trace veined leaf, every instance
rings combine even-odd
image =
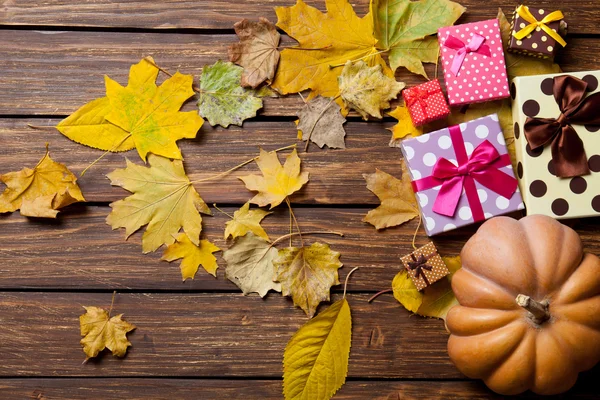
[[[137,327],[121,319],[123,314],[111,317],[108,312],[101,308],[90,306],[85,308],[87,312],[80,316],[80,331],[83,338],[80,342],[87,357],[87,359],[96,357],[101,351],[107,348],[111,351],[114,356],[124,357],[128,348],[131,344],[126,337],[127,333],[135,329]]]
[[[181,233],[177,238],[175,242],[167,247],[163,254],[161,260],[171,262],[178,259],[182,259],[180,266],[183,281],[189,278],[193,279],[201,265],[207,272],[216,277],[216,271],[218,267],[216,258],[212,253],[220,251],[220,249],[208,240],[200,240],[199,245],[192,243],[186,234]]]
[[[245,203],[239,210],[235,211],[232,220],[226,222],[226,228],[224,234],[224,240],[230,237],[234,238],[245,235],[250,232],[268,241],[269,239],[267,234],[260,224],[263,218],[272,213],[259,209],[249,209],[250,203]]]

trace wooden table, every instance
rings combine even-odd
[[[27,219],[16,213],[0,216],[0,399],[281,399],[282,354],[288,339],[307,319],[289,300],[273,293],[264,299],[244,295],[225,278],[222,259],[217,280],[200,270],[195,280],[182,283],[177,265],[159,261],[160,252],[142,255],[139,234],[124,242],[123,231],[113,231],[103,222],[110,210],[108,204],[127,195],[122,189],[111,187],[105,174],[124,165],[125,156],[137,161],[137,154],[109,154],[78,181],[89,203],[69,207],[54,221]],[[0,173],[35,165],[49,142],[52,156],[78,174],[101,153],[70,141],[56,132],[30,130],[27,124],[52,126],[89,100],[104,95],[103,74],[125,84],[130,65],[151,54],[164,69],[197,75],[203,66],[227,57],[227,46],[237,40],[231,25],[241,19],[265,16],[274,21],[273,5],[292,5],[294,0],[212,1],[127,0],[33,1],[7,0],[0,7]],[[379,203],[366,188],[362,175],[380,168],[399,177],[400,150],[388,148],[390,119],[366,123],[352,115],[347,124],[347,150],[312,150],[302,156],[304,168],[311,173],[311,182],[292,200],[304,230],[333,230],[345,232],[345,238],[329,237],[323,239],[342,254],[341,280],[355,266],[360,267],[348,285],[354,324],[348,381],[336,399],[494,398],[481,382],[468,380],[455,369],[446,353],[447,336],[442,321],[411,316],[389,294],[368,305],[366,300],[378,290],[388,288],[400,267],[398,257],[408,252],[417,221],[381,232],[360,221],[366,212]],[[220,129],[205,124],[195,140],[180,141],[187,170],[192,180],[205,178],[255,156],[258,148],[275,149],[295,142],[294,116],[302,101],[297,95],[281,99],[266,99],[262,113],[241,128]],[[124,360],[105,354],[83,365],[78,318],[86,305],[109,307],[113,290],[118,291],[114,309],[139,328],[129,336],[133,344]],[[535,1],[536,5],[565,11],[570,23],[569,45],[559,60],[565,71],[597,69],[600,50],[600,3],[591,0]],[[217,182],[205,182],[195,186],[206,201],[232,212],[251,196],[237,177],[258,170],[253,164]],[[495,17],[499,6],[509,12],[516,2],[507,0],[462,0],[469,10],[460,23]],[[599,218],[572,222],[588,250],[600,255]],[[456,255],[475,228],[466,228],[434,240],[444,255]],[[583,374],[568,398],[596,398],[598,368]],[[224,249],[228,246],[222,238],[225,216],[205,218],[205,236]],[[288,213],[282,208],[264,221],[273,236],[286,233]],[[397,77],[411,85],[422,80],[401,70]],[[354,0],[358,14],[366,13],[368,0]],[[429,241],[421,229],[417,239],[419,245]],[[195,101],[189,101],[183,109],[195,110]],[[340,287],[334,288],[333,299],[340,298]],[[322,8],[323,1],[307,1]]]

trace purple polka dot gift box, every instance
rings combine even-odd
[[[438,29],[438,39],[440,47],[441,62],[443,66],[449,104],[455,106],[483,102],[505,98],[509,96],[508,80],[506,70],[504,53],[498,20],[494,19],[484,21],[442,28]]]
[[[599,87],[600,71],[590,71],[564,74],[541,75],[515,78],[511,84],[511,96],[513,100],[513,116],[517,164],[517,175],[528,214],[544,214],[558,219],[595,216],[600,215],[600,92]]]
[[[431,236],[500,215],[523,209],[524,207],[507,150],[503,133],[496,113],[488,116],[446,128],[402,142],[401,149],[406,161],[423,220],[426,233]]]

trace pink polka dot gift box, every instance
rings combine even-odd
[[[493,19],[484,21],[442,28],[438,29],[438,39],[440,47],[441,62],[443,66],[449,104],[455,106],[483,102],[505,98],[509,96],[509,91],[504,54],[498,20]]]
[[[511,91],[517,165],[517,174],[528,214],[544,214],[558,219],[600,216],[600,71],[583,72],[542,75],[515,78],[511,84]]]
[[[522,199],[507,150],[503,133],[496,113],[488,116],[426,134],[421,136],[403,141],[401,147],[409,172],[420,209],[426,233],[431,236],[500,215],[524,209]]]

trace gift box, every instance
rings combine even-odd
[[[543,214],[557,218],[570,218],[600,215],[600,131],[600,98],[599,89],[600,71],[590,71],[564,74],[541,75],[515,78],[511,84],[511,92],[513,99],[513,116],[517,164],[517,174],[528,214]]]
[[[496,113],[488,116],[446,128],[402,142],[401,147],[408,169],[424,223],[426,233],[430,236],[524,208],[501,128]]]
[[[559,47],[565,47],[566,43],[563,37],[566,33],[566,24],[563,20],[564,16],[561,11],[555,11],[549,12],[543,9],[521,5],[515,9],[511,26],[511,39],[509,45],[509,52],[528,55],[548,59],[553,59]]]
[[[461,105],[489,101],[509,97],[509,90],[501,36],[498,20],[494,19],[478,22],[441,28],[438,31],[438,38],[448,97],[449,105]]]
[[[448,275],[449,271],[443,260],[439,254],[434,244],[430,242],[424,246],[401,258],[402,263],[411,279],[418,290],[421,290]]]
[[[404,100],[414,126],[419,126],[446,117],[451,114],[440,84],[437,79],[410,88],[404,89],[402,93]]]

